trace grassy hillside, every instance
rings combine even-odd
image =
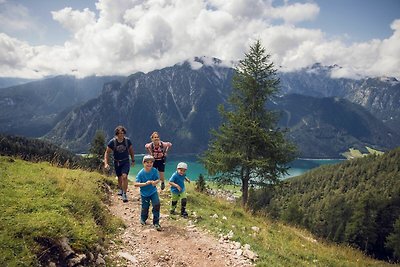
[[[282,187],[272,190],[254,192],[251,205],[256,210],[262,210],[279,219],[308,228],[317,235],[339,243],[347,243],[362,250],[366,253],[382,259],[400,259],[400,147],[382,155],[371,155],[333,165],[326,165],[310,171],[303,175],[285,180]]]
[[[105,245],[107,240],[112,239],[121,223],[110,215],[104,203],[107,199],[107,187],[115,182],[97,173],[54,167],[47,163],[32,163],[7,157],[0,157],[0,175],[1,179],[0,192],[0,266],[31,266],[43,264],[51,255],[55,255],[58,241],[67,236],[71,248],[78,253],[87,253],[96,251],[97,244]],[[370,259],[358,251],[345,246],[334,245],[316,239],[307,231],[271,221],[262,217],[252,215],[244,211],[238,206],[205,195],[194,191],[194,184],[190,184],[188,190],[188,209],[191,214],[196,213],[194,221],[198,227],[209,229],[215,236],[233,231],[233,240],[249,244],[259,256],[257,266],[386,266],[386,263]],[[162,212],[167,214],[169,206],[169,198],[163,198]],[[252,230],[253,225],[259,227],[259,232]],[[218,218],[212,216],[218,214]]]
[[[107,196],[105,190],[108,184],[112,184],[113,182],[95,172],[88,172],[55,167],[47,163],[33,163],[8,157],[0,157],[0,175],[1,179],[0,186],[0,266],[33,266],[44,265],[51,258],[53,262],[58,262],[57,255],[69,252],[69,247],[62,237],[67,237],[69,246],[77,253],[84,254],[94,250],[99,245],[103,245],[103,239],[112,235],[121,224],[117,219],[111,217],[105,208],[104,202]]]

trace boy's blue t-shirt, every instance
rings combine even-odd
[[[143,183],[148,182],[146,181],[152,180],[154,181],[159,179],[159,175],[157,169],[155,169],[154,167],[148,172],[147,173],[143,167],[139,172],[136,177],[136,182]],[[150,184],[151,185],[148,185],[140,187],[140,190],[141,196],[146,197],[148,197],[155,193],[157,193],[157,187],[154,186]]]
[[[169,181],[177,184],[181,187],[181,191],[180,191],[175,187],[171,186],[171,193],[175,194],[179,194],[184,192],[185,190],[185,183],[186,173],[185,175],[181,175],[176,171],[171,177],[169,180]]]

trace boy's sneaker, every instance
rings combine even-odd
[[[123,192],[122,189],[119,189],[117,195],[122,196]]]
[[[128,202],[128,198],[126,193],[122,193],[122,198],[123,202]]]
[[[146,222],[144,220],[140,219],[140,224],[142,225],[146,225]]]
[[[176,215],[176,214],[175,210],[170,210],[170,214],[172,215]]]
[[[161,190],[164,190],[165,188],[165,183],[163,180],[161,183]]]
[[[185,211],[181,213],[181,216],[184,218],[188,218],[188,213]]]
[[[154,226],[157,231],[161,231],[161,227],[160,224],[156,223],[158,224],[154,224]]]

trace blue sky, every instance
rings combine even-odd
[[[228,62],[233,62],[241,58],[248,47],[256,39],[260,39],[277,66],[282,66],[282,71],[289,71],[308,66],[318,62],[327,65],[338,64],[343,68],[333,75],[338,77],[389,76],[400,77],[400,0],[321,0],[317,1],[267,0],[193,0],[189,1],[169,0],[134,1],[130,0],[44,0],[40,1],[24,0],[0,0],[0,75],[10,77],[40,77],[57,74],[74,74],[78,76],[115,74],[126,75],[139,71],[145,72],[171,65],[196,56],[217,57]]]
[[[365,42],[375,38],[382,39],[390,37],[394,31],[389,27],[393,20],[400,18],[400,0],[321,0],[316,2],[320,8],[320,12],[315,22],[305,23],[301,26],[319,28],[331,36],[344,36],[350,42]]]

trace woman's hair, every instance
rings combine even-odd
[[[150,139],[152,139],[154,135],[160,136],[158,135],[160,134],[156,131],[155,131],[151,134]]]
[[[115,135],[118,135],[119,132],[122,132],[126,134],[126,128],[122,126],[117,126],[115,129]]]

